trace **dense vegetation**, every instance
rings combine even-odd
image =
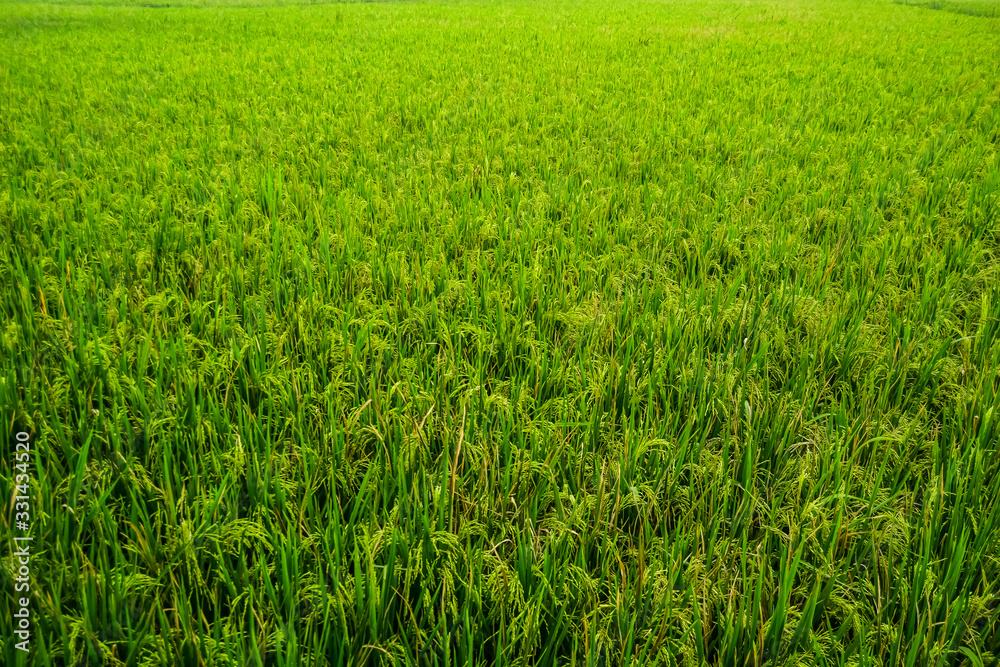
[[[424,2],[262,7],[138,7],[0,4],[0,410],[7,443],[23,430],[34,439],[33,665],[191,665],[997,665],[1000,640],[1000,21],[880,1],[616,2]],[[2,663],[23,661],[9,634],[15,601],[11,540],[4,540]],[[13,497],[13,455],[4,449],[0,491]]]

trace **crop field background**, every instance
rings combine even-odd
[[[0,3],[0,414],[3,430],[2,665],[634,665],[997,666],[1000,645],[1000,19],[885,0],[276,3],[157,0],[149,3]],[[15,433],[31,435],[31,651],[16,650],[14,553]]]

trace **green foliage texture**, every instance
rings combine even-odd
[[[33,665],[639,665],[994,666],[1000,647],[1000,21],[881,0],[523,1],[279,4],[166,1],[142,4],[0,4],[0,407],[5,443],[0,492],[14,497],[14,433],[31,435]],[[11,639],[15,562],[4,538],[0,662],[27,665]],[[4,536],[15,528],[5,505]]]

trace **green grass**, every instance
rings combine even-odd
[[[3,3],[0,9],[0,414],[8,443],[25,430],[33,442],[33,665],[640,665],[993,666],[1000,650],[1000,22],[878,1],[607,2],[409,2],[310,6],[157,8]],[[11,638],[15,564],[4,540],[2,664],[24,663]],[[0,493],[14,496],[13,444],[0,462]]]

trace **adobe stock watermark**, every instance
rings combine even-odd
[[[30,523],[31,519],[29,490],[31,450],[29,433],[17,432],[16,437],[15,459],[14,468],[16,472],[15,479],[14,511],[13,552],[15,571],[15,592],[22,595],[15,596],[16,606],[13,614],[15,635],[19,641],[14,646],[19,650],[28,653],[31,633],[30,597],[31,573],[31,560],[30,545],[33,538],[30,534]]]

